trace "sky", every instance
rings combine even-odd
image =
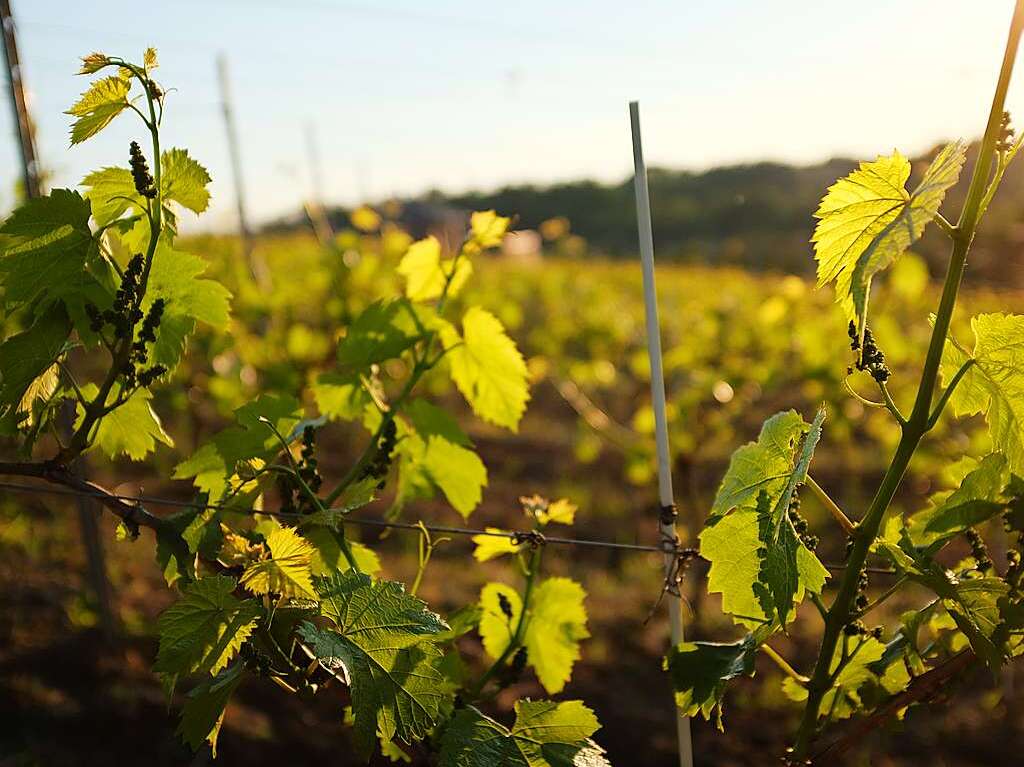
[[[127,164],[127,143],[141,137],[141,126],[126,112],[103,134],[69,150],[67,109],[88,83],[75,73],[78,57],[94,50],[139,60],[148,44],[159,49],[158,79],[169,93],[162,134],[163,146],[186,146],[212,173],[211,211],[188,229],[227,230],[234,225],[234,194],[216,70],[219,53],[228,61],[250,217],[257,223],[295,212],[319,188],[325,203],[350,204],[436,188],[452,192],[585,178],[619,182],[632,171],[627,101],[639,99],[648,164],[697,170],[765,159],[811,164],[838,155],[868,158],[897,149],[912,155],[942,140],[981,134],[1002,55],[1013,0],[771,0],[560,0],[483,3],[466,0],[179,0],[132,4],[108,0],[11,0],[41,158],[57,186],[75,186],[91,168]],[[10,209],[19,168],[11,109],[0,108],[0,211]],[[1015,83],[1007,100],[1011,110],[1024,104],[1024,83]]]

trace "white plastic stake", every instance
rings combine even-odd
[[[666,414],[666,403],[660,334],[655,284],[653,241],[647,174],[642,147],[638,102],[629,102],[635,175],[634,177],[645,308],[645,320],[650,364],[652,404],[655,420],[655,431],[658,468],[659,499],[661,507],[666,508],[674,505]],[[677,707],[677,730],[680,767],[693,767],[691,735],[689,719],[681,714]],[[683,642],[683,629],[680,598],[668,594],[668,605],[672,645]],[[676,540],[676,528],[674,522],[660,524],[662,539]],[[675,557],[668,552],[665,556],[665,575],[669,577],[675,565]]]

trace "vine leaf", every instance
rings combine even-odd
[[[130,79],[117,76],[109,76],[95,81],[65,113],[76,118],[71,126],[71,145],[78,144],[97,134],[124,110],[129,107],[128,95],[131,85]]]
[[[161,182],[162,196],[165,202],[172,201],[197,214],[204,212],[209,205],[210,195],[207,186],[212,180],[206,168],[190,156],[187,149],[173,148],[161,153]]]
[[[418,341],[422,334],[416,324],[416,315],[410,304],[404,300],[376,301],[365,309],[348,327],[345,335],[339,343],[337,355],[340,366],[353,371],[362,371],[374,364],[395,358]]]
[[[440,489],[453,507],[464,519],[468,518],[482,500],[482,492],[488,481],[487,469],[472,447],[472,443],[455,420],[443,410],[422,399],[414,399],[404,411],[412,424],[400,423],[400,434],[403,443],[399,453],[402,478],[407,479],[416,475]]]
[[[54,362],[64,349],[70,328],[70,323],[62,304],[55,304],[23,332],[9,337],[0,344],[0,416],[13,412],[16,421],[27,416],[31,426],[31,415],[36,393],[45,393],[45,388],[30,394],[39,381],[51,370]]]
[[[901,662],[894,664],[880,676],[875,669],[885,654],[886,646],[872,637],[861,637],[847,641],[852,645],[849,649],[851,657],[836,677],[830,689],[825,693],[819,711],[819,716],[827,716],[830,711],[833,718],[842,719],[852,716],[862,705],[862,696],[865,689],[873,685],[880,685],[890,694],[902,689],[909,678]],[[783,691],[791,700],[802,702],[808,698],[808,690],[788,676],[783,682]],[[841,661],[842,648],[838,647],[829,669],[834,673]]]
[[[527,652],[528,664],[532,666],[545,690],[553,694],[561,691],[570,677],[574,663],[580,658],[579,642],[590,635],[586,627],[587,615],[584,605],[585,593],[581,585],[567,578],[555,577],[544,580],[534,589],[521,640]],[[479,629],[486,652],[493,658],[499,658],[512,641],[522,608],[522,602],[518,593],[510,587],[499,583],[488,583],[482,590],[480,600],[482,611]],[[508,616],[501,610],[501,595],[506,599],[512,616]]]
[[[714,713],[716,726],[720,731],[724,730],[722,718],[723,699],[728,683],[739,676],[753,676],[754,664],[758,648],[770,633],[770,627],[763,627],[738,641],[729,643],[699,642],[683,642],[671,648],[664,663],[675,691],[676,704],[684,715],[691,717],[700,714],[710,722]]]
[[[472,537],[475,547],[473,555],[478,562],[484,562],[505,555],[518,553],[526,544],[517,544],[510,537],[480,534]],[[495,527],[488,526],[484,529],[488,533],[508,532]]]
[[[193,750],[198,750],[204,742],[209,742],[214,757],[216,757],[217,740],[223,721],[227,703],[244,676],[244,665],[236,662],[211,679],[208,679],[188,693],[183,709],[180,723],[177,732]]]
[[[589,738],[601,727],[596,717],[581,701],[531,701],[527,699],[515,702],[516,720],[511,730],[471,706],[457,711],[441,738],[440,767],[492,767],[499,765],[510,767],[610,767],[603,750]]]
[[[471,307],[462,318],[462,336],[450,325],[443,326],[441,332],[442,341],[446,350],[452,379],[477,416],[484,420],[515,432],[529,399],[526,365],[514,342],[507,336],[501,323],[494,315],[479,307]]]
[[[146,312],[156,298],[164,299],[166,307],[156,339],[152,347],[152,361],[162,364],[171,370],[178,363],[184,350],[187,337],[192,333],[198,321],[217,329],[224,329],[229,321],[231,293],[216,280],[199,278],[208,268],[207,262],[198,256],[173,249],[162,239],[155,252],[142,312]]]
[[[123,454],[133,461],[140,461],[155,450],[157,441],[173,448],[175,442],[165,431],[159,417],[150,405],[152,394],[148,389],[140,388],[134,391],[123,404],[101,418],[96,429],[92,448],[98,448],[111,459]],[[94,384],[86,384],[80,387],[85,398],[91,402],[96,396],[99,388]],[[108,405],[121,395],[120,386],[115,384],[108,397]],[[77,408],[76,429],[84,419],[84,410],[79,402]]]
[[[193,478],[195,486],[213,499],[220,499],[228,491],[237,464],[254,459],[269,460],[280,450],[280,445],[265,424],[257,420],[262,416],[271,421],[280,434],[289,434],[297,423],[302,420],[302,407],[296,399],[288,395],[263,394],[258,399],[239,408],[235,413],[236,425],[224,429],[197,450],[192,456],[175,467],[173,477],[177,479]]]
[[[212,576],[195,580],[186,586],[181,599],[162,613],[158,620],[159,646],[154,671],[180,676],[192,672],[206,673],[215,676],[235,657],[258,623],[260,611],[258,603],[253,599],[239,600],[232,595],[238,583],[232,577]]]
[[[406,593],[402,584],[390,581],[372,581],[367,575],[350,572],[316,580],[316,590],[321,600],[321,613],[332,621],[334,629],[323,629],[307,621],[300,626],[299,632],[325,668],[345,674],[351,686],[355,744],[364,759],[369,757],[379,736],[387,740],[398,739],[406,744],[423,738],[438,721],[442,702],[451,696],[437,665],[442,653],[429,639],[448,630],[448,625],[421,601]]]
[[[945,346],[941,368],[942,377],[947,384],[964,363],[973,358],[975,363],[969,368],[950,398],[954,414],[959,417],[984,413],[993,447],[1005,455],[1013,472],[1024,475],[1024,340],[1024,316],[995,313],[977,315],[970,320],[975,337],[975,348],[970,354],[950,338]]]
[[[50,194],[27,202],[15,210],[0,227],[0,273],[3,277],[3,304],[13,306],[41,298],[40,309],[65,294],[80,292],[86,284],[96,281],[90,273],[90,260],[96,250],[89,223],[90,205],[78,192],[65,189],[55,189]]]
[[[808,426],[794,409],[775,414],[765,421],[756,442],[750,442],[734,451],[727,470],[720,484],[710,512],[709,518],[718,517],[755,499],[762,488],[775,498],[785,485],[792,466],[794,447]]]
[[[316,598],[312,581],[312,558],[315,550],[311,544],[300,536],[293,528],[277,526],[266,537],[267,545],[270,550],[270,558],[255,563],[246,568],[241,578],[241,585],[254,594],[276,594],[292,598]]]
[[[470,218],[470,242],[481,249],[500,246],[511,224],[511,218],[497,215],[496,210],[475,211]]]
[[[945,540],[1002,512],[1006,507],[1004,492],[1010,477],[1006,458],[1001,453],[992,453],[980,461],[976,467],[966,475],[956,490],[937,493],[930,498],[931,507],[912,516],[906,522],[911,540],[918,546],[928,546],[938,541]]]
[[[138,194],[130,170],[124,167],[108,166],[87,175],[81,182],[86,189],[85,197],[92,203],[92,215],[97,226],[104,227],[118,220],[127,212],[131,216],[119,225],[121,239],[130,251],[144,250],[150,236],[149,223],[145,216],[147,201]],[[204,212],[211,197],[206,187],[211,181],[208,171],[183,149],[172,148],[162,153],[160,186],[162,201],[162,219],[167,231],[173,234],[177,232],[177,216],[169,205],[173,202],[196,213]]]
[[[947,571],[922,551],[915,547],[907,530],[898,518],[893,518],[883,536],[875,541],[874,546],[876,550],[890,559],[899,571],[910,579],[927,587],[942,600],[942,604],[959,629],[967,638],[976,655],[994,670],[999,668],[1010,652],[1007,643],[1006,622],[1018,622],[1019,617],[1007,599],[1009,585],[1000,578],[990,577],[963,579]],[[1008,615],[1003,615],[1004,608],[1008,609]]]
[[[947,190],[956,183],[965,160],[967,145],[961,141],[948,143],[938,154],[912,193],[904,188],[911,171],[911,163],[897,151],[870,162],[862,162],[858,168],[831,186],[814,215],[818,222],[812,239],[818,263],[818,287],[834,281],[837,299],[851,318],[856,319],[861,336],[865,327],[868,298],[873,277],[894,263],[921,235],[925,227],[937,214]]]
[[[793,410],[777,414],[766,421],[757,442],[743,446],[734,453],[705,528],[699,535],[701,555],[710,562],[708,592],[722,594],[722,609],[742,625],[752,628],[778,621],[783,627],[794,616],[794,605],[801,602],[806,592],[820,593],[829,574],[813,553],[799,540],[786,514],[797,487],[806,480],[808,468],[821,433],[825,411],[821,408],[810,426]]]
[[[472,274],[472,264],[468,258],[451,259],[441,260],[441,246],[436,237],[430,236],[412,244],[402,258],[397,268],[398,273],[406,278],[405,296],[411,301],[425,301],[439,298],[442,294],[448,276],[452,275],[447,293],[448,297],[456,297]]]
[[[321,374],[311,388],[319,412],[331,419],[351,421],[360,418],[371,401],[357,374],[353,372],[348,374],[328,373]]]

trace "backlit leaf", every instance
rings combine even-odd
[[[515,702],[516,720],[511,730],[471,706],[458,710],[441,737],[440,767],[584,767],[610,767],[603,750],[589,738],[601,727],[596,717],[581,701],[531,701],[527,699]]]
[[[943,379],[947,384],[968,358],[975,360],[951,396],[950,404],[956,417],[984,413],[994,449],[1005,454],[1012,472],[1024,475],[1024,315],[979,314],[970,320],[975,336],[975,349],[969,354],[952,340],[948,340],[944,351],[941,369]]]
[[[235,579],[224,576],[211,576],[196,580],[188,584],[183,591],[182,598],[162,613],[158,621],[160,642],[154,671],[179,675],[195,672],[216,675],[233,659],[257,625],[260,608],[255,599],[239,600],[232,595],[237,585]]]
[[[125,109],[129,107],[128,94],[131,84],[130,80],[117,76],[110,76],[98,80],[92,83],[89,88],[66,113],[76,118],[71,127],[71,145],[78,144],[97,134]]]
[[[99,449],[112,459],[122,455],[139,462],[155,450],[157,441],[173,448],[174,442],[164,429],[161,420],[149,404],[153,394],[147,389],[139,388],[133,392],[125,402],[101,418],[95,432],[93,447]],[[81,391],[88,401],[93,401],[99,389],[92,383],[81,386]],[[121,393],[119,386],[115,385],[107,399],[108,406],[117,401]],[[80,403],[77,408],[76,429],[84,417],[84,411]]]
[[[590,635],[586,627],[587,616],[584,606],[585,591],[579,584],[567,578],[555,577],[544,580],[534,589],[521,638],[522,645],[526,648],[529,665],[533,667],[542,686],[551,694],[561,691],[570,677],[574,663],[580,658],[579,642]],[[512,641],[522,608],[521,599],[515,590],[502,584],[488,583],[481,592],[480,604],[483,611],[479,628],[485,649],[492,658],[498,658]],[[504,596],[511,609],[511,619],[501,610],[499,594]]]
[[[213,678],[206,680],[188,694],[183,708],[181,720],[177,732],[192,749],[197,751],[204,742],[208,742],[215,758],[218,737],[228,702],[244,675],[244,664],[235,663]]]
[[[446,349],[453,381],[479,418],[516,432],[529,397],[527,369],[522,356],[513,341],[507,336],[501,323],[494,315],[478,307],[471,307],[462,318],[463,333],[461,338],[453,328],[447,327],[442,332],[442,340]]]
[[[50,194],[27,202],[15,210],[0,227],[0,275],[4,289],[2,301],[9,306],[31,301],[42,295],[45,304],[68,293],[79,293],[86,284],[95,281],[90,261],[97,253],[89,224],[90,204],[76,192],[64,189],[55,189]]]
[[[834,281],[837,298],[852,319],[856,319],[862,336],[866,318],[868,297],[873,277],[894,263],[921,235],[925,227],[936,215],[948,188],[956,183],[965,159],[967,144],[957,141],[946,145],[935,158],[912,193],[904,188],[911,171],[910,162],[898,152],[859,164],[859,168],[830,187],[815,214],[818,221],[813,237],[818,265],[818,287]]]
[[[271,593],[293,598],[305,598],[314,599],[316,595],[313,589],[311,566],[314,548],[293,529],[288,527],[277,527],[267,537],[267,545],[270,550],[270,558],[254,563],[246,569],[241,578],[241,585],[251,592],[259,595]]]
[[[334,629],[321,629],[307,621],[298,631],[325,667],[347,677],[351,688],[356,748],[365,758],[369,756],[379,736],[387,740],[397,739],[405,743],[422,739],[438,721],[441,704],[450,694],[437,667],[442,654],[429,638],[448,630],[447,624],[421,601],[406,593],[402,584],[389,581],[371,581],[368,576],[350,572],[316,580],[316,590],[322,601],[320,611],[334,623]]]

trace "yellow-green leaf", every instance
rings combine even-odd
[[[100,419],[91,447],[100,449],[111,459],[123,454],[132,460],[139,461],[155,450],[157,441],[173,448],[174,442],[164,429],[160,419],[150,405],[152,395],[148,389],[141,388],[134,391],[126,401]],[[99,390],[93,383],[81,386],[82,394],[91,402]],[[119,386],[114,385],[107,400],[108,405],[117,401],[121,393]],[[77,409],[76,429],[84,417],[84,410],[79,402]]]
[[[931,164],[913,193],[904,188],[911,171],[910,162],[898,152],[859,164],[859,168],[830,187],[815,214],[818,221],[813,237],[818,265],[818,286],[834,282],[837,298],[852,319],[856,319],[862,335],[866,318],[868,297],[873,277],[896,261],[921,235],[925,227],[937,214],[946,192],[958,179],[966,155],[966,144],[957,140],[945,146]]]
[[[527,366],[514,342],[507,336],[501,323],[494,315],[479,307],[471,307],[462,318],[462,337],[450,326],[444,327],[441,333],[453,381],[479,418],[516,432],[529,397]]]
[[[970,320],[975,336],[975,348],[970,354],[951,339],[946,342],[941,368],[943,380],[948,384],[959,369],[971,357],[974,361],[950,397],[950,404],[956,417],[983,414],[987,422],[993,447],[1005,455],[1013,472],[1024,475],[1024,315],[979,314]]]
[[[90,87],[66,113],[77,118],[72,124],[71,135],[71,145],[81,143],[99,132],[109,124],[119,113],[130,106],[127,96],[130,89],[130,81],[118,76],[111,76],[94,81]]]
[[[252,593],[261,595],[271,593],[287,597],[315,599],[316,595],[313,588],[311,567],[314,550],[313,546],[296,533],[294,529],[287,527],[278,527],[267,535],[267,543],[271,555],[269,559],[250,565],[242,575],[241,584]]]
[[[561,691],[570,677],[574,663],[580,657],[579,642],[590,635],[586,627],[587,615],[583,604],[585,593],[581,585],[567,578],[555,577],[541,582],[533,591],[521,641],[527,652],[528,664],[533,667],[542,686],[551,694]],[[482,612],[479,629],[486,652],[493,658],[499,657],[512,641],[522,608],[522,603],[517,591],[503,584],[489,582],[482,591],[480,601]],[[499,595],[503,595],[509,608],[510,618],[501,608],[501,599]]]
[[[472,537],[475,547],[473,555],[477,561],[482,562],[508,554],[515,554],[522,548],[523,544],[516,544],[512,538],[505,536],[480,534]],[[485,529],[487,533],[496,533],[507,532],[497,528],[488,526]]]
[[[466,258],[442,260],[440,243],[433,235],[412,244],[398,265],[397,271],[406,278],[406,297],[414,301],[432,300],[441,296],[446,282],[451,274],[451,280],[446,296],[455,297],[472,274],[472,263]]]

